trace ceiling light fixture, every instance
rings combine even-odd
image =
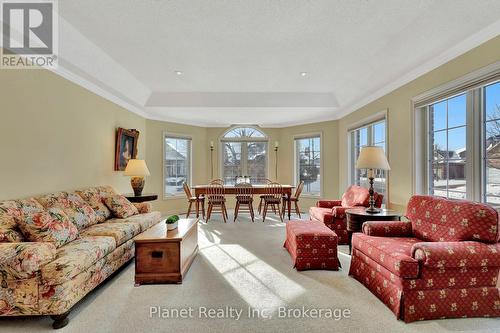
[[[309,74],[306,72],[300,72],[300,75],[303,77],[307,76]]]
[[[184,75],[183,74],[183,72],[181,71],[176,70],[176,71],[173,72],[178,76]]]

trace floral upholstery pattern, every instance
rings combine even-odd
[[[87,204],[80,196],[75,193],[60,192],[56,193],[50,194],[37,198],[37,201],[41,203],[46,209],[54,207],[62,209],[66,214],[74,225],[80,230],[97,223],[97,216],[92,207]]]
[[[112,211],[113,215],[119,218],[126,218],[135,215],[139,214],[137,208],[128,200],[123,196],[117,194],[108,196],[103,199],[107,207]]]
[[[139,205],[139,209],[145,213],[122,219],[105,220],[109,223],[94,224],[84,228],[81,222],[82,230],[71,233],[78,237],[56,249],[57,242],[12,242],[24,238],[20,229],[21,224],[31,224],[42,227],[51,226],[55,223],[52,219],[57,214],[61,215],[60,221],[67,221],[63,217],[68,207],[79,209],[78,203],[85,202],[79,195],[62,192],[45,196],[40,200],[49,208],[46,208],[34,198],[21,200],[0,202],[0,316],[49,315],[63,314],[93,289],[134,256],[134,236],[160,221],[162,215],[158,212],[151,212],[149,204]],[[88,190],[89,203],[96,199],[96,192],[101,199],[116,194],[110,186],[101,186]],[[80,212],[90,220],[94,212],[91,204]],[[90,233],[96,232],[111,235],[103,236],[83,235],[86,230]],[[8,229],[18,233],[18,238],[12,237],[13,233],[9,234],[8,238],[3,234]],[[38,220],[34,217],[41,213],[50,215],[51,219],[44,215]],[[45,239],[50,240],[53,235],[47,234]],[[77,226],[70,220],[75,230]],[[105,225],[103,229],[96,227]],[[117,243],[123,243],[117,247]]]
[[[157,223],[161,220],[161,212],[151,212],[149,213],[139,214],[123,219],[110,219],[105,223],[132,223],[136,224],[140,227],[141,233]]]
[[[368,189],[355,185],[351,185],[346,191],[343,195],[341,201],[341,206],[346,207],[365,206],[369,206],[369,198],[370,198]]]
[[[151,203],[147,202],[142,202],[144,203],[133,203],[133,204],[137,209],[140,215],[141,214],[149,213],[152,211],[152,207]]]
[[[413,196],[408,206],[411,228],[400,222],[396,228],[387,230],[382,222],[366,222],[363,227],[364,234],[355,234],[353,238],[353,252],[349,274],[362,283],[400,318],[407,322],[443,318],[472,317],[500,317],[500,293],[498,288],[500,268],[500,244],[490,242],[495,237],[491,227],[499,223],[491,220],[496,215],[485,205],[460,200],[454,201],[426,196]],[[387,255],[381,263],[380,256],[381,252],[390,252],[397,255],[395,244],[405,244],[403,249],[406,256],[418,261],[418,275],[398,275],[387,263]],[[478,226],[484,226],[486,230],[478,231]],[[405,237],[398,237],[409,232]],[[448,238],[457,239],[449,242]],[[437,241],[426,241],[434,238]]]
[[[436,197],[415,195],[411,198],[408,204],[407,213],[408,218],[412,221],[412,227],[416,236],[422,240],[431,241],[478,241],[494,243],[499,241],[499,225],[498,212],[493,208],[485,204],[478,203],[461,200],[449,200]]]
[[[66,282],[87,269],[100,259],[113,251],[116,247],[114,239],[110,237],[94,237],[84,236],[58,249],[54,260],[42,267],[41,271],[42,281],[48,285],[54,285]]]
[[[411,256],[412,246],[420,241],[419,239],[415,238],[378,237],[370,236],[360,233],[354,233],[352,240],[352,246],[357,248],[360,251],[366,254],[378,264],[384,267],[398,277],[407,278],[417,278],[419,271],[419,262]]]
[[[286,224],[286,239],[284,246],[290,254],[294,263],[294,267],[298,270],[319,269],[338,270],[339,264],[337,253],[337,235],[322,223],[310,221],[302,221],[291,221]]]
[[[16,201],[4,201],[0,203],[0,243],[5,242],[21,242],[25,239],[18,228],[18,222],[22,217],[22,213],[18,204]]]
[[[411,222],[407,221],[393,221],[389,222],[383,221],[368,221],[362,224],[362,228],[365,235],[373,236],[394,237],[411,237],[412,233]]]
[[[15,279],[26,279],[34,277],[41,268],[55,258],[56,250],[55,246],[51,243],[31,242],[25,242],[21,243],[0,243],[0,277],[2,280]]]
[[[107,222],[99,224],[89,227],[82,232],[82,236],[106,236],[113,237],[117,245],[119,246],[140,233],[141,229],[140,225],[133,223],[112,223]]]
[[[344,194],[342,200],[321,200],[316,202],[316,207],[311,207],[309,211],[310,219],[314,221],[322,222],[323,223],[338,235],[338,245],[345,245],[349,243],[349,241],[345,211],[352,208],[362,205],[368,206],[369,196],[368,190],[358,186],[350,186]],[[383,200],[383,195],[375,194],[375,206],[380,207]],[[364,196],[368,194],[367,198]]]
[[[52,207],[47,210],[34,213],[27,213],[19,224],[21,231],[28,240],[34,242],[48,242],[52,243],[57,247],[59,247],[74,240],[78,235],[78,230],[74,224],[69,219],[64,212],[64,211],[58,208]]]
[[[111,216],[111,212],[103,202],[101,194],[99,188],[92,187],[94,188],[90,188],[74,191],[79,195],[80,195],[87,204],[92,207],[95,213],[96,213],[96,217],[97,223],[101,223],[107,220]]]

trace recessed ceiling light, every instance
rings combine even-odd
[[[183,72],[181,71],[176,70],[176,71],[173,72],[178,76],[184,75],[183,74]]]
[[[303,77],[307,76],[309,74],[306,72],[300,72],[300,75]]]

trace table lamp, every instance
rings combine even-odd
[[[380,212],[381,209],[375,208],[374,192],[373,186],[374,182],[374,169],[385,170],[390,170],[390,167],[383,149],[377,146],[366,146],[362,147],[356,164],[356,169],[367,169],[368,177],[370,186],[369,191],[370,196],[369,203],[370,206],[366,210],[367,213],[374,214]]]
[[[124,176],[131,176],[131,185],[133,189],[135,196],[141,196],[145,183],[144,176],[150,176],[149,170],[144,160],[130,159],[128,163],[124,172]]]

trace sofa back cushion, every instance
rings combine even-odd
[[[113,215],[118,218],[126,218],[135,215],[139,214],[137,209],[126,197],[116,194],[104,198],[104,202],[108,208],[112,211]]]
[[[407,209],[407,217],[411,220],[413,232],[415,237],[428,241],[480,241],[490,243],[499,242],[499,227],[498,212],[489,205],[463,200],[453,200],[430,196],[415,195],[410,199]]]
[[[76,193],[59,192],[57,193],[50,194],[36,198],[36,200],[42,204],[46,209],[54,207],[62,209],[69,218],[72,223],[80,230],[82,230],[92,225],[97,223],[98,219],[96,214],[92,208]]]
[[[45,210],[35,199],[27,199],[25,200],[19,200],[18,203],[23,215],[19,223],[19,227],[26,239],[32,242],[48,242],[53,243],[57,248],[76,239],[78,235],[78,230],[61,208],[52,207]]]
[[[369,193],[368,189],[355,185],[351,185],[347,190],[342,197],[342,201],[341,205],[344,207],[367,206],[369,205]]]
[[[93,188],[88,188],[75,191],[78,195],[80,195],[88,205],[92,207],[96,214],[97,218],[97,223],[101,223],[105,221],[111,217],[111,212],[104,203],[100,188],[96,187],[91,187]]]
[[[18,228],[18,223],[22,216],[22,214],[18,204],[16,201],[2,201],[0,204],[0,242],[21,242],[25,239]]]

